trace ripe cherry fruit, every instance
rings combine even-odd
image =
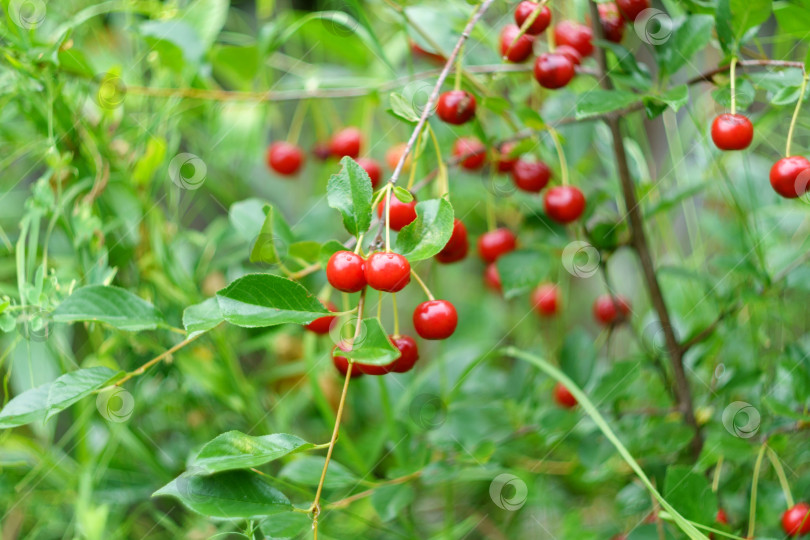
[[[557,89],[566,86],[575,75],[574,63],[566,55],[554,53],[544,53],[537,58],[534,65],[534,74],[535,78],[542,87],[550,89]]]
[[[372,188],[376,188],[380,181],[382,176],[382,169],[377,161],[371,158],[363,157],[356,160],[357,164],[368,174],[371,181]]]
[[[365,279],[369,286],[376,290],[387,292],[397,292],[403,289],[410,281],[410,264],[404,256],[396,253],[377,252],[370,255],[367,260],[365,266]]]
[[[720,150],[741,150],[747,148],[750,144],[753,138],[753,125],[747,117],[737,114],[721,114],[714,119],[711,128],[711,136],[714,143]]]
[[[801,501],[784,512],[781,519],[782,527],[786,534],[793,536],[797,536],[810,533],[810,505]]]
[[[333,364],[340,374],[345,377],[348,371],[349,365],[349,361],[346,357],[334,355],[338,348],[342,351],[347,352],[352,350],[352,345],[342,342],[332,348],[332,358]],[[352,367],[351,379],[362,376],[363,373],[358,369],[357,365]]]
[[[534,37],[528,34],[522,36],[513,44],[520,31],[519,27],[515,25],[509,24],[502,29],[500,36],[500,47],[501,55],[510,62],[517,63],[524,61],[533,53]]]
[[[478,253],[480,257],[484,262],[489,263],[495,262],[501,256],[516,249],[516,236],[509,230],[504,228],[500,228],[481,235],[478,240]]]
[[[526,30],[526,34],[537,35],[545,31],[551,21],[552,14],[550,8],[545,5],[541,7],[539,4],[529,1],[521,1],[517,7],[514,16],[516,24],[520,29],[524,23],[534,12],[539,10],[540,12],[532,23]]]
[[[323,335],[328,333],[333,320],[335,319],[335,316],[322,316],[305,325],[305,329],[320,335]],[[334,312],[338,311],[337,306],[331,302],[329,302],[325,305],[330,312]]]
[[[461,167],[468,170],[478,170],[485,164],[486,158],[486,148],[482,142],[476,137],[461,137],[455,141],[452,151],[453,156],[461,160],[460,163]]]
[[[498,171],[502,173],[511,172],[515,164],[519,158],[517,157],[510,157],[510,155],[516,146],[516,143],[510,142],[502,143],[499,148],[498,165],[497,164]]]
[[[348,156],[356,159],[359,155],[361,150],[362,134],[358,128],[354,127],[347,127],[334,134],[330,142],[330,150],[333,156],[339,158]]]
[[[456,310],[451,302],[444,300],[429,300],[418,305],[414,311],[413,316],[413,325],[418,335],[424,339],[431,340],[439,340],[448,338],[453,334],[457,326],[458,318]]]
[[[565,20],[557,24],[554,29],[554,39],[557,46],[567,45],[572,47],[579,52],[582,57],[589,56],[593,51],[593,43],[592,45],[593,34],[590,27],[573,21]]]
[[[484,281],[486,286],[492,290],[496,292],[502,292],[502,285],[496,263],[494,262],[488,264],[485,270],[484,277]]]
[[[542,161],[528,161],[520,159],[515,164],[512,170],[512,176],[514,184],[521,190],[532,193],[539,193],[548,183],[551,176],[551,172],[548,166]]]
[[[434,256],[439,263],[447,264],[459,261],[465,258],[469,250],[469,246],[467,230],[463,223],[459,219],[455,218],[452,232],[448,241],[439,253]]]
[[[555,48],[554,53],[567,57],[575,66],[581,64],[582,57],[578,50],[568,45],[561,45]]]
[[[555,402],[559,405],[566,408],[573,408],[578,404],[577,400],[565,386],[558,382],[554,385],[553,395]]]
[[[390,198],[390,207],[389,212],[391,230],[399,231],[406,226],[415,220],[417,216],[415,208],[416,204],[415,199],[407,203],[401,201],[391,193]],[[384,220],[386,203],[386,198],[382,199],[377,208],[377,216]]]
[[[595,319],[601,324],[606,326],[617,324],[624,321],[630,315],[631,311],[629,301],[621,295],[611,296],[608,293],[597,298],[593,306],[593,311]]]
[[[476,100],[474,96],[468,92],[461,90],[452,90],[441,94],[438,101],[437,110],[437,114],[440,119],[447,123],[455,125],[460,125],[469,121],[474,117],[476,109]]]
[[[424,58],[438,64],[443,64],[446,60],[442,55],[428,51],[424,49],[412,40],[410,44],[412,53],[416,56]]]
[[[388,338],[394,346],[400,351],[400,357],[394,361],[391,371],[398,373],[404,373],[411,370],[419,358],[419,354],[417,344],[412,337],[400,335],[398,336],[392,335]]]
[[[286,176],[291,176],[296,174],[300,169],[304,162],[305,157],[303,152],[297,145],[281,141],[272,143],[268,148],[267,155],[267,163],[270,168],[279,174]]]
[[[564,224],[570,223],[578,219],[584,211],[586,203],[585,198],[581,191],[577,188],[572,186],[556,186],[546,191],[544,199],[544,209],[549,218],[559,223]]]
[[[616,0],[616,3],[623,16],[630,22],[634,22],[639,14],[646,9],[650,8],[650,0]]]
[[[348,251],[338,251],[331,256],[327,264],[326,271],[327,279],[331,286],[340,291],[345,292],[357,292],[361,290],[366,286],[365,269],[365,262],[361,256],[355,253]]]
[[[790,156],[779,160],[773,165],[770,171],[770,182],[774,190],[783,197],[788,198],[795,198],[804,195],[810,187],[810,161],[801,156]]]
[[[615,3],[601,3],[597,5],[600,21],[605,38],[609,41],[616,43],[620,43],[622,39],[624,31],[624,21]]]
[[[559,299],[558,287],[554,284],[548,283],[544,283],[535,288],[531,295],[531,303],[536,312],[542,316],[550,316],[556,314],[558,310],[558,297]]]

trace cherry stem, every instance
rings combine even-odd
[[[788,133],[786,145],[786,157],[791,157],[791,147],[795,126],[797,122],[807,85],[808,78],[808,74],[805,74],[802,80],[798,99],[794,111]]]
[[[362,246],[362,242],[364,238],[365,233],[361,233],[358,238],[357,241],[354,252],[355,254],[359,254],[361,252]]]
[[[725,458],[721,455],[718,459],[718,461],[715,467],[712,484],[712,492],[717,493],[719,487],[719,483],[721,475],[723,463]]]
[[[415,181],[415,177],[418,163],[422,153],[420,149],[423,136],[425,132],[421,132],[418,137],[415,147],[416,149],[413,155],[407,188],[410,191],[412,188]],[[441,159],[441,156],[438,158]]]
[[[295,110],[288,134],[287,140],[290,144],[297,145],[301,132],[307,109],[309,105],[309,100],[300,100]]]
[[[730,69],[730,82],[731,104],[731,114],[736,114],[736,71],[737,57],[735,56],[731,58]]]
[[[758,454],[755,464],[753,475],[749,511],[749,525],[747,537],[750,538],[754,538],[756,514],[757,490],[762,461],[767,448],[767,443],[763,443]]]
[[[780,460],[778,456],[772,448],[767,447],[767,455],[770,461],[773,466],[779,480],[788,508],[794,507],[794,500],[792,496],[789,484]]]
[[[425,293],[429,300],[433,301],[435,298],[426,285],[416,272],[411,268],[411,273],[417,282]]]
[[[525,20],[521,26],[518,33],[511,43],[503,57],[505,61],[509,53],[521,37],[526,34],[526,33],[529,28],[539,16],[542,12],[542,9],[549,0],[544,0],[536,4],[538,5]]]
[[[399,337],[399,319],[397,303],[396,297],[396,293],[392,293],[391,297],[392,297],[393,314],[394,324],[394,335]]]
[[[154,358],[145,363],[138,368],[130,372],[111,386],[120,386],[132,378],[143,374],[148,369],[154,365],[171,356],[172,354],[186,346],[202,335],[202,333],[186,339],[170,348]]]
[[[390,253],[390,206],[391,194],[393,190],[391,188],[392,184],[389,183],[386,187],[385,200],[385,251]]]
[[[488,193],[486,203],[486,214],[487,228],[489,232],[496,230],[496,220],[494,202],[492,193]]]
[[[563,186],[567,186],[569,182],[568,167],[564,152],[560,141],[559,134],[556,129],[549,127],[548,130],[553,140],[560,164],[561,174],[561,181]]]
[[[458,54],[456,58],[455,77],[454,90],[458,91],[461,90],[462,85],[463,73],[463,43],[462,46],[459,50]]]

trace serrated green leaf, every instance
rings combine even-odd
[[[327,185],[327,195],[329,206],[341,211],[344,226],[350,234],[357,236],[367,231],[370,225],[372,217],[371,205],[373,192],[370,179],[365,170],[349,157],[344,157],[341,161],[342,168],[339,173],[331,176]]]
[[[183,324],[185,329],[188,333],[188,339],[214,328],[225,320],[220,310],[216,297],[212,297],[198,304],[193,305],[186,308],[183,313]]]
[[[333,352],[337,356],[342,356],[364,364],[375,365],[388,365],[400,356],[399,350],[393,346],[379,320],[375,318],[367,318],[362,321],[358,337],[350,339],[353,348],[349,351],[344,351],[338,348]]]
[[[695,54],[706,47],[711,39],[714,25],[714,18],[708,15],[691,15],[680,20],[680,23],[666,42],[657,48],[659,63],[663,71],[670,75],[674,74],[688,63]]]
[[[417,218],[399,232],[396,242],[395,251],[403,255],[412,262],[430,258],[443,249],[452,234],[454,219],[454,210],[448,201],[443,199],[433,199],[417,203],[416,208]]]
[[[551,257],[547,253],[531,250],[517,250],[499,257],[496,263],[502,286],[504,298],[511,298],[526,292],[549,277],[553,264]]]
[[[396,93],[390,93],[389,100],[392,113],[399,118],[413,124],[417,123],[419,119],[419,116],[414,109],[411,103],[400,94]]]
[[[69,323],[83,321],[92,321],[105,323],[122,330],[135,331],[153,329],[157,328],[163,321],[153,305],[124,289],[112,286],[91,285],[78,289],[60,304],[51,314],[53,321]]]
[[[198,468],[209,474],[234,469],[245,469],[259,466],[288,455],[313,448],[315,445],[307,442],[294,435],[282,434],[274,434],[262,436],[252,436],[234,430],[222,434],[205,444],[191,462],[192,468]]]

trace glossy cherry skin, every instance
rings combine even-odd
[[[488,264],[485,270],[484,277],[484,281],[486,286],[492,290],[496,292],[502,292],[502,285],[496,263],[494,262]]]
[[[450,238],[440,252],[435,255],[436,260],[441,263],[446,264],[453,263],[462,260],[467,256],[469,249],[469,245],[467,229],[459,219],[455,218],[452,232]]]
[[[553,395],[554,399],[557,404],[565,408],[573,408],[578,404],[577,400],[565,386],[558,382],[554,386]]]
[[[788,198],[794,198],[802,196],[807,191],[810,186],[810,161],[801,156],[790,156],[779,160],[772,167],[770,171],[770,182],[774,190],[783,197]]]
[[[330,151],[332,155],[338,158],[348,156],[356,159],[360,155],[362,140],[362,133],[358,128],[352,127],[347,127],[334,134],[330,142]]]
[[[424,58],[438,64],[444,64],[446,60],[442,55],[435,53],[430,52],[420,47],[416,42],[412,41],[410,45],[412,53],[416,56]]]
[[[535,78],[542,87],[550,89],[557,89],[565,86],[571,81],[575,74],[575,70],[574,65],[568,57],[562,54],[550,53],[544,53],[537,58],[534,65],[534,74]]]
[[[623,16],[630,22],[634,22],[639,14],[646,9],[650,8],[650,0],[616,0],[616,3]]]
[[[564,20],[557,24],[554,29],[554,37],[556,46],[566,45],[570,46],[579,52],[582,57],[589,56],[593,51],[593,33],[590,27],[570,20]]]
[[[604,33],[605,39],[615,43],[621,43],[623,36],[625,22],[620,13],[618,8],[615,3],[601,3],[597,5],[601,25]]]
[[[528,34],[522,36],[512,45],[513,42],[520,32],[519,27],[515,25],[509,24],[502,29],[500,36],[500,49],[501,55],[509,61],[515,63],[519,63],[525,61],[533,53],[534,37]]]
[[[557,46],[554,52],[561,55],[566,56],[575,66],[580,65],[582,60],[582,56],[578,50],[568,45],[561,45]]]
[[[403,289],[410,281],[410,265],[406,258],[399,254],[393,253],[376,252],[370,255],[367,260],[365,266],[365,277],[369,286],[376,290],[387,292],[397,292]]]
[[[548,283],[544,283],[535,288],[531,295],[531,305],[540,316],[551,316],[557,313],[558,309],[559,295],[558,287],[554,284]]]
[[[328,334],[331,325],[335,318],[335,316],[324,316],[316,319],[304,326],[305,329],[320,335]],[[337,306],[331,302],[329,302],[325,305],[330,312],[334,312],[338,311]]]
[[[398,143],[391,147],[386,151],[385,158],[386,163],[389,169],[395,170],[397,165],[407,146],[407,143]],[[404,172],[409,170],[411,163],[411,155],[409,154],[404,163],[402,171]]]
[[[356,160],[357,164],[361,166],[370,177],[372,188],[376,188],[381,180],[382,174],[382,170],[379,163],[375,160],[371,158],[363,157]]]
[[[406,226],[415,220],[417,216],[415,208],[416,204],[415,199],[407,203],[401,201],[391,193],[390,198],[390,208],[389,212],[390,222],[390,227],[392,230],[399,231]],[[378,204],[377,211],[378,218],[384,219],[386,203],[386,199],[385,198]]]
[[[419,354],[416,341],[411,337],[402,335],[398,336],[390,335],[389,339],[394,346],[400,351],[400,357],[394,361],[391,371],[398,373],[404,373],[411,370],[419,358]]]
[[[345,292],[357,292],[361,290],[366,286],[365,271],[365,262],[361,256],[349,251],[338,251],[331,256],[327,264],[326,271],[327,279],[331,286],[340,291]]]
[[[542,161],[527,161],[520,159],[515,164],[511,172],[514,184],[521,190],[532,193],[538,193],[547,185],[551,177],[551,172],[548,166]]]
[[[596,320],[601,324],[606,326],[616,324],[623,321],[630,315],[631,311],[629,301],[621,295],[617,295],[614,297],[606,294],[597,298],[593,306],[593,313]]]
[[[438,101],[437,110],[437,116],[444,122],[455,125],[460,125],[469,121],[475,116],[476,106],[476,100],[474,96],[468,92],[461,90],[452,90],[441,94]]]
[[[267,163],[269,167],[280,175],[289,176],[295,175],[300,169],[304,162],[305,158],[303,151],[296,145],[281,141],[272,143],[268,148],[267,155]]]
[[[413,316],[413,325],[418,335],[424,339],[431,340],[441,340],[450,337],[454,332],[456,328],[458,320],[457,312],[453,304],[445,300],[431,300],[419,304],[414,311]]]
[[[479,237],[477,246],[479,255],[482,260],[487,263],[491,263],[496,261],[501,256],[516,249],[516,236],[509,230],[504,228],[500,228],[483,234]]]
[[[810,505],[801,501],[784,512],[781,519],[782,527],[786,534],[793,536],[798,536],[810,533]]]
[[[524,22],[539,8],[540,13],[526,30],[526,34],[537,35],[545,31],[551,22],[552,14],[550,8],[545,5],[541,7],[535,2],[524,0],[517,5],[514,16],[516,24],[519,28],[523,26]]]
[[[463,158],[459,163],[462,168],[469,170],[477,170],[483,167],[486,161],[486,148],[482,142],[476,137],[461,137],[455,141],[452,151],[453,156],[457,158]]]
[[[510,157],[511,152],[515,147],[517,143],[507,142],[502,144],[499,148],[498,165],[497,163],[498,172],[504,173],[511,172],[515,164],[518,161],[519,157]]]
[[[721,114],[714,119],[711,128],[711,136],[714,143],[720,150],[741,150],[747,148],[752,141],[754,132],[753,125],[747,117],[737,114]]]
[[[340,374],[345,377],[348,371],[349,365],[349,360],[342,356],[336,356],[335,352],[339,347],[342,351],[346,352],[351,350],[351,345],[342,342],[339,344],[334,346],[332,350],[332,360],[335,367]],[[353,379],[361,376],[364,374],[359,370],[357,364],[352,367],[351,379]]]
[[[564,224],[570,223],[578,219],[584,211],[586,205],[586,201],[584,196],[578,188],[571,186],[556,186],[546,191],[544,199],[544,209],[549,218],[559,223]]]

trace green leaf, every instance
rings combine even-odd
[[[280,477],[305,486],[318,486],[325,461],[323,456],[301,456],[285,466],[279,473]],[[360,479],[344,466],[332,459],[329,464],[324,484],[327,489],[354,487],[360,483]]]
[[[292,258],[299,259],[306,262],[311,263],[318,261],[322,247],[320,243],[315,241],[300,241],[289,246],[288,255]]]
[[[132,181],[138,185],[148,185],[157,170],[163,162],[166,154],[166,142],[164,138],[150,137],[146,145],[146,149],[140,158],[136,163],[132,175]]]
[[[315,445],[307,442],[294,435],[282,434],[274,434],[254,437],[234,430],[222,434],[205,444],[198,454],[191,462],[192,466],[201,469],[207,473],[213,473],[235,469],[245,469],[259,466],[278,459],[287,455],[313,448]]]
[[[188,334],[187,338],[191,338],[214,328],[225,320],[220,310],[216,297],[212,297],[198,304],[193,305],[186,308],[183,313],[183,324]]]
[[[754,101],[756,92],[751,83],[746,80],[738,78],[735,90],[737,107],[741,110],[749,107]],[[730,85],[726,85],[718,88],[712,92],[712,97],[718,104],[727,109],[731,108],[731,92]]]
[[[163,64],[167,67],[180,71],[184,68],[185,64],[196,65],[202,61],[206,48],[200,37],[192,26],[181,20],[168,20],[164,21],[144,21],[139,26],[139,32],[145,39],[148,45],[158,53]]]
[[[329,259],[335,252],[339,251],[346,250],[345,245],[335,240],[329,240],[321,246],[319,258],[321,263],[323,267],[325,267]]]
[[[238,326],[249,327],[263,327],[287,323],[304,324],[329,313],[323,305],[307,289],[297,282],[279,276],[268,274],[250,274],[236,280],[227,287],[217,293],[217,301],[221,312],[226,321]]]
[[[51,384],[53,383],[46,383],[46,384],[30,389],[18,395],[9,401],[6,405],[0,412],[0,429],[4,429],[18,426],[30,423],[44,418],[46,411],[46,406]]]
[[[773,7],[773,11],[781,32],[796,38],[805,39],[807,30],[810,26],[810,4],[805,3],[802,5],[798,3],[786,2],[778,2]]]
[[[412,202],[414,198],[411,192],[406,189],[399,186],[395,186],[393,193],[399,201],[406,203]]]
[[[731,19],[730,23],[734,36],[738,40],[743,37],[748,30],[765,22],[770,17],[772,10],[772,0],[721,0],[723,2],[728,1],[728,8],[731,14]]]
[[[499,257],[496,263],[499,275],[501,279],[503,293],[505,298],[511,298],[526,292],[549,277],[553,264],[551,257],[547,253],[530,250],[517,250]]]
[[[563,342],[560,353],[560,368],[567,375],[580,387],[584,387],[591,377],[597,356],[597,352],[593,340],[588,333],[581,329],[577,329],[567,334]]]
[[[266,536],[265,540],[290,540],[295,538],[299,538],[304,531],[312,528],[312,520],[308,515],[298,512],[292,512],[290,513],[278,514],[266,519],[260,524],[261,530]]]
[[[208,476],[202,476],[188,472],[176,478],[155,492],[152,496],[169,496],[177,499],[191,510],[207,516],[219,518],[247,518],[270,515],[292,511],[292,504],[283,494],[263,481],[259,475],[251,472],[239,470],[225,472]]]
[[[516,113],[522,124],[527,127],[532,129],[539,130],[544,129],[546,125],[539,113],[530,107],[520,104],[517,108]]]
[[[52,319],[56,322],[64,322],[69,323],[81,321],[92,321],[105,323],[122,330],[135,331],[154,329],[163,322],[153,305],[136,296],[127,290],[112,286],[91,285],[78,289],[60,304],[52,314]]]
[[[659,63],[663,71],[670,75],[674,74],[681,68],[686,65],[697,52],[704,49],[711,39],[714,25],[714,18],[708,15],[692,15],[682,19],[670,38],[657,49]]]
[[[210,48],[224,26],[227,18],[229,4],[228,0],[194,0],[181,13],[178,18],[192,26],[206,48]]]
[[[481,106],[498,114],[502,114],[512,109],[512,105],[509,101],[502,97],[498,96],[485,96],[481,101]]]
[[[113,378],[117,377],[118,373],[106,367],[99,366],[90,368],[76,370],[63,375],[58,378],[50,384],[46,406],[47,411],[45,421],[55,414],[65,409],[90,393],[111,383]]]
[[[366,171],[348,156],[341,159],[342,168],[339,173],[330,177],[327,186],[327,195],[329,206],[340,211],[343,217],[343,223],[348,232],[356,236],[367,231],[371,223],[372,213],[371,205],[373,192],[370,179]]]
[[[685,518],[698,523],[709,524],[713,523],[717,510],[717,501],[716,494],[712,492],[709,480],[702,474],[693,471],[693,467],[674,465],[667,468],[664,486],[664,496]]]
[[[371,496],[371,503],[383,523],[394,519],[410,504],[414,501],[415,493],[412,487],[407,484],[396,484],[378,487]]]
[[[404,120],[412,124],[416,124],[419,120],[419,116],[414,109],[412,103],[408,102],[402,95],[394,92],[390,94],[389,99],[391,107],[391,111],[395,116]]]
[[[578,96],[576,106],[576,117],[579,119],[591,116],[603,114],[623,109],[639,101],[641,97],[631,92],[619,90],[591,90],[584,94]]]
[[[638,64],[634,54],[623,46],[619,44],[604,40],[597,40],[596,44],[611,51],[615,56],[619,67],[612,67],[609,72],[612,78],[620,78],[631,86],[640,90],[649,90],[652,85],[652,79],[648,68],[642,64]]]
[[[444,199],[433,199],[417,203],[416,208],[417,218],[399,232],[396,242],[395,251],[403,255],[411,262],[422,260],[432,257],[444,248],[452,234],[454,219],[454,212],[450,203]]]
[[[688,103],[689,99],[689,91],[688,86],[684,84],[670,89],[666,92],[655,97],[669,106],[672,110],[676,112]]]
[[[279,262],[280,256],[276,246],[276,238],[274,234],[274,218],[275,212],[273,207],[269,205],[265,205],[264,210],[266,214],[258,235],[253,243],[249,257],[249,261],[254,263],[259,262],[270,264],[274,264]]]
[[[378,318],[367,318],[362,321],[357,339],[352,338],[345,341],[352,343],[352,351],[343,351],[339,348],[335,349],[334,354],[352,359],[353,361],[371,365],[386,365],[397,359],[400,355],[399,350],[393,346]]]

